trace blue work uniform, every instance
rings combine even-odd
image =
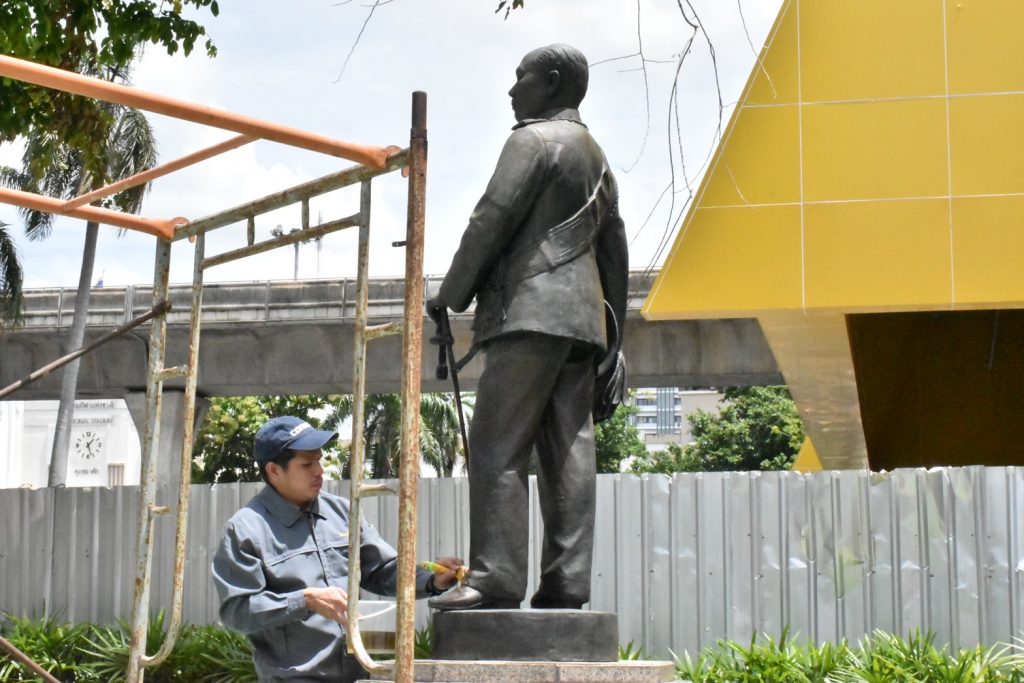
[[[219,615],[224,624],[247,635],[252,643],[256,670],[261,681],[337,680],[341,677],[345,645],[343,626],[306,608],[303,592],[307,587],[347,587],[349,548],[349,500],[323,492],[304,509],[289,503],[269,484],[229,520],[211,567],[220,601]],[[363,589],[379,595],[395,595],[397,582],[397,553],[369,523],[363,523],[360,553]],[[434,594],[431,573],[417,569],[417,597]]]

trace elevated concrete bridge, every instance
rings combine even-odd
[[[338,279],[207,284],[204,291],[198,391],[206,396],[344,393],[351,392],[355,280]],[[650,283],[636,273],[631,279],[631,298],[626,327],[626,351],[630,386],[720,386],[783,382],[761,328],[755,319],[647,322],[638,313]],[[74,309],[75,289],[35,289],[26,291],[25,322],[19,329],[0,332],[0,386],[5,386],[62,355],[62,343]],[[82,358],[79,388],[80,397],[126,397],[144,389],[148,331],[142,326]],[[96,338],[151,308],[150,286],[94,289],[85,340]],[[367,391],[398,392],[400,385],[400,335],[372,341],[367,360]],[[191,286],[185,285],[171,287],[173,309],[168,318],[167,366],[185,363]],[[405,284],[401,279],[371,279],[369,314],[372,324],[401,319]],[[434,325],[425,318],[423,358],[424,391],[450,390],[450,381],[436,381],[437,347],[427,344]],[[58,398],[59,371],[13,394],[10,399],[25,400]],[[458,355],[469,350],[471,313],[451,316]],[[474,390],[484,363],[479,355],[459,375],[463,389]],[[440,285],[440,277],[426,277],[423,284],[429,297]],[[178,382],[164,384],[167,389],[182,385]]]

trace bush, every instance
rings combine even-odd
[[[987,649],[978,646],[951,654],[946,646],[936,647],[933,634],[926,635],[916,632],[904,638],[879,631],[872,636],[864,638],[857,647],[846,643],[797,646],[784,633],[777,643],[772,637],[755,638],[748,647],[730,641],[720,641],[718,647],[706,650],[694,661],[687,655],[675,658],[677,677],[695,683],[731,683],[735,681],[758,681],[778,683],[1024,683],[1024,649],[1000,644]]]
[[[24,619],[8,616],[8,626],[0,630],[12,644],[61,681],[115,682],[124,680],[129,656],[130,625],[121,621],[115,626],[103,626],[86,623],[71,625],[54,618]],[[221,627],[185,625],[181,629],[174,648],[168,658],[158,666],[146,669],[146,681],[154,683],[177,681],[201,681],[207,683],[238,683],[256,680],[249,642],[243,635]],[[13,660],[6,652],[0,651],[0,681],[36,681],[36,677]],[[151,654],[157,651],[165,639],[164,614],[162,610],[148,623],[147,650]]]

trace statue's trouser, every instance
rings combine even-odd
[[[538,593],[548,598],[589,602],[595,510],[596,468],[593,422],[591,416],[595,368],[593,347],[580,347],[573,340],[541,334],[525,333],[496,338],[486,346],[486,367],[479,382],[470,435],[471,573],[467,583],[493,598],[523,600],[526,591],[528,563],[528,461],[534,447],[538,457],[538,491],[545,531]]]

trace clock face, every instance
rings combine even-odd
[[[103,441],[102,437],[99,433],[92,431],[86,431],[77,436],[73,446],[76,455],[85,459],[89,460],[99,455],[103,447]]]

